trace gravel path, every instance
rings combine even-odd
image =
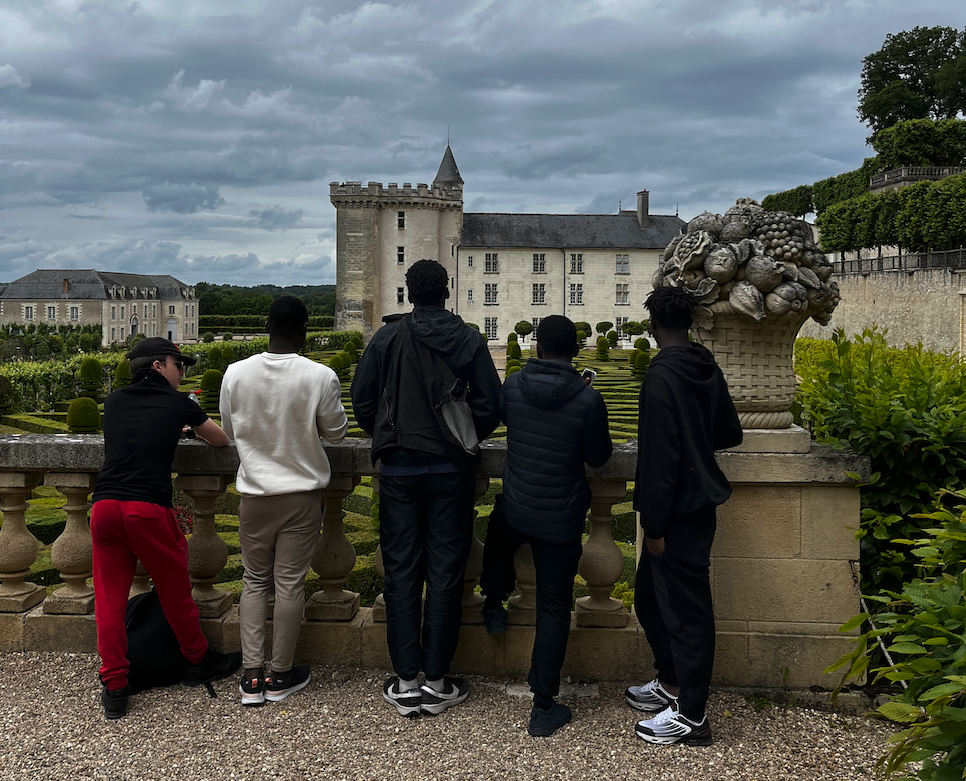
[[[435,718],[403,720],[381,698],[381,683],[388,673],[315,667],[310,687],[281,703],[242,710],[234,679],[214,684],[218,697],[212,700],[203,689],[179,687],[145,692],[131,699],[127,718],[110,723],[103,718],[96,683],[97,658],[91,655],[9,654],[0,656],[0,780],[109,779],[120,781],[266,779],[454,779],[526,781],[530,779],[660,779],[664,781],[734,779],[799,779],[841,781],[872,778],[873,766],[891,729],[869,719],[774,707],[758,712],[741,697],[715,693],[708,708],[717,742],[709,748],[652,747],[633,736],[635,714],[623,702],[621,685],[601,683],[598,696],[564,699],[574,709],[574,721],[550,738],[536,739],[526,735],[530,701],[509,695],[502,680],[472,677],[469,701]]]

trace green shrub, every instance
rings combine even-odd
[[[344,367],[343,361],[339,354],[336,354],[329,359],[328,366],[334,371],[338,374]]]
[[[861,569],[864,591],[872,593],[883,588],[897,591],[912,578],[915,560],[906,546],[893,542],[896,538],[913,539],[920,537],[924,523],[911,515],[931,510],[934,491],[958,486],[966,472],[966,366],[955,357],[926,351],[921,345],[890,349],[881,330],[867,329],[850,341],[840,329],[832,336],[835,350],[830,359],[805,374],[799,393],[802,419],[812,427],[814,438],[841,448],[847,446],[871,459],[872,476],[862,488],[862,514],[859,532]]]
[[[508,377],[522,370],[520,366],[511,366],[506,369],[505,376]]]
[[[507,346],[506,354],[508,359],[513,359],[511,358],[520,359],[522,356],[522,352],[520,347],[517,342],[510,342]]]
[[[207,366],[212,369],[216,369],[222,371],[225,367],[223,350],[222,346],[216,344],[207,351]]]
[[[349,340],[351,342],[356,346],[357,350],[362,349],[363,345],[363,340],[361,334],[357,333],[353,333]]]
[[[218,405],[221,386],[223,379],[223,373],[217,369],[208,369],[202,376],[199,386],[202,392],[200,397],[200,401],[202,409],[209,414],[217,414],[219,409]]]
[[[122,388],[131,384],[131,376],[129,364],[127,359],[122,359],[117,365],[114,374],[114,382],[113,384],[115,388]]]
[[[221,349],[222,361],[226,367],[235,361],[235,353],[233,345],[231,343],[223,345],[222,350]]]
[[[624,334],[632,337],[639,336],[645,332],[645,328],[640,322],[632,321],[628,321],[621,326],[621,329]]]
[[[650,359],[650,351],[646,349],[639,352],[635,360],[635,364],[632,368],[632,375],[635,380],[643,382],[649,367]]]
[[[474,323],[466,322],[465,325],[479,332],[480,330],[480,326]]]
[[[78,396],[85,396],[96,401],[102,397],[103,393],[103,375],[104,371],[100,362],[96,358],[90,357],[82,362],[79,372],[80,380],[80,386]]]
[[[520,336],[526,336],[534,332],[533,324],[529,321],[523,320],[517,323],[514,327],[514,332]]]
[[[596,351],[597,360],[602,361],[609,361],[609,356],[610,344],[606,336],[600,335],[597,340]]]
[[[644,351],[648,351],[650,348],[650,344],[649,340],[645,337],[641,337],[634,340],[634,347],[639,350]]]
[[[18,406],[19,396],[14,386],[6,376],[0,375],[0,414],[6,414],[16,410]]]
[[[208,331],[203,334],[202,338],[202,342],[206,344],[211,343],[215,341],[215,333]]]
[[[877,643],[882,637],[895,663],[873,669],[874,681],[907,682],[907,687],[891,701],[876,708],[878,715],[908,726],[890,738],[891,749],[876,765],[884,779],[903,772],[923,781],[966,778],[966,597],[966,507],[958,506],[956,514],[944,508],[922,516],[925,528],[916,539],[897,540],[915,556],[917,576],[902,584],[901,591],[867,597],[883,606],[875,615],[875,626],[856,639],[856,650],[828,668],[827,673],[848,666],[844,682],[851,677],[862,678],[878,654]],[[851,631],[863,625],[871,616],[864,612],[843,625],[839,631]],[[966,501],[966,492],[942,492],[937,507],[950,498]],[[909,762],[922,763],[918,770],[905,767]]]
[[[629,353],[628,358],[628,363],[632,368],[636,365],[636,361],[637,357],[642,351],[634,347]]]
[[[507,343],[513,343],[518,342],[518,333],[512,331],[507,334]]]
[[[358,351],[356,346],[354,342],[349,341],[345,344],[344,349],[345,353],[348,354],[352,363],[356,363],[358,360]]]
[[[223,342],[224,341],[228,341],[229,342],[233,340],[233,332],[229,331],[225,331],[222,335]]]
[[[617,346],[619,335],[616,330],[611,330],[607,332],[606,337],[609,343],[611,348],[616,348]]]
[[[78,347],[83,352],[92,352],[96,350],[100,347],[100,339],[92,333],[81,333],[78,337]]]
[[[518,359],[508,359],[506,362],[505,369],[509,369],[513,367],[520,368],[522,367],[522,362]]]
[[[344,368],[348,369],[353,364],[352,359],[349,353],[345,350],[341,350],[337,353],[342,360]]]
[[[70,403],[67,414],[66,422],[70,432],[74,434],[82,434],[99,433],[101,424],[101,418],[97,403],[94,399],[85,396],[76,398]]]
[[[576,335],[579,348],[584,349],[586,346],[586,341],[588,332],[578,328]]]
[[[613,328],[614,323],[607,321],[603,321],[596,324],[596,329],[597,333],[603,335]]]

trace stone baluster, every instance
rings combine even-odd
[[[226,565],[228,558],[227,544],[215,532],[214,507],[217,499],[225,490],[230,480],[230,475],[180,475],[175,478],[175,485],[193,500],[195,506],[193,532],[188,540],[189,564],[189,573],[193,586],[192,596],[197,604],[201,618],[213,618],[221,616],[232,604],[232,595],[213,586],[214,582]]]
[[[373,622],[386,623],[386,607],[384,593],[379,593],[375,599],[371,611],[371,615]],[[374,555],[374,566],[377,572],[384,578],[385,576],[385,571],[380,544],[376,547]],[[379,491],[379,480],[378,476],[374,476],[372,480],[372,488],[374,499]]]
[[[150,576],[143,564],[138,560],[135,574],[129,594],[129,599],[141,594],[147,593],[151,591]]]
[[[87,615],[94,610],[94,590],[86,584],[92,573],[92,546],[88,515],[91,506],[88,497],[96,483],[97,473],[47,473],[44,484],[54,487],[67,498],[64,508],[67,516],[65,529],[51,547],[51,561],[58,570],[65,585],[55,591],[44,600],[43,611],[49,614]]]
[[[40,547],[38,540],[30,533],[25,524],[26,500],[29,493],[42,480],[42,473],[14,472],[0,472],[0,496],[3,502],[3,523],[0,529],[0,612],[5,613],[25,612],[44,600],[45,587],[24,581],[37,557]]]
[[[483,570],[483,545],[476,534],[476,521],[478,514],[474,506],[472,514],[473,521],[470,553],[464,573],[464,584],[462,600],[462,613],[461,624],[483,624],[482,607],[484,600],[475,590]],[[474,499],[477,500],[485,494],[489,486],[489,477],[477,476],[475,480],[474,491]]]
[[[584,547],[577,571],[587,583],[590,595],[576,600],[576,625],[583,627],[597,627],[610,628],[626,626],[628,615],[622,602],[609,596],[623,571],[624,561],[622,553],[614,541],[612,533],[613,517],[611,509],[614,504],[621,502],[626,494],[626,485],[624,481],[597,478],[590,481],[592,493],[590,517],[590,533]]]
[[[516,552],[513,560],[516,582],[516,589],[519,593],[511,597],[508,601],[508,623],[515,625],[536,625],[536,580],[535,567],[530,544],[524,544]]]
[[[305,607],[305,618],[313,620],[351,621],[359,611],[360,595],[343,588],[356,562],[356,551],[345,535],[343,501],[354,489],[361,479],[360,475],[334,475],[325,491],[325,506],[324,521],[317,550],[312,563],[312,568],[318,575],[323,588],[312,595]]]

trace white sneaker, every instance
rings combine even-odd
[[[625,691],[625,700],[630,707],[643,712],[656,713],[677,702],[677,698],[665,689],[657,678],[641,686],[630,686]]]
[[[652,719],[638,722],[635,728],[635,732],[638,737],[650,743],[660,745],[667,745],[679,743],[690,746],[709,746],[712,742],[712,735],[709,722],[705,714],[700,721],[695,722],[680,714],[676,703],[661,712]]]

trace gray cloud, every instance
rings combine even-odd
[[[465,0],[376,1],[339,0],[307,6],[303,0],[253,0],[242,10],[209,2],[128,3],[117,0],[88,0],[80,4],[14,4],[3,9],[3,56],[0,72],[0,208],[5,235],[0,238],[0,274],[73,263],[149,271],[167,268],[236,283],[275,277],[333,279],[334,239],[328,181],[431,182],[444,150],[447,128],[464,181],[467,210],[609,213],[647,187],[656,213],[723,211],[739,196],[758,196],[855,168],[869,152],[855,110],[862,56],[880,48],[886,34],[922,25],[962,26],[960,0],[924,0],[911,6],[898,0],[773,0],[680,0]]]

